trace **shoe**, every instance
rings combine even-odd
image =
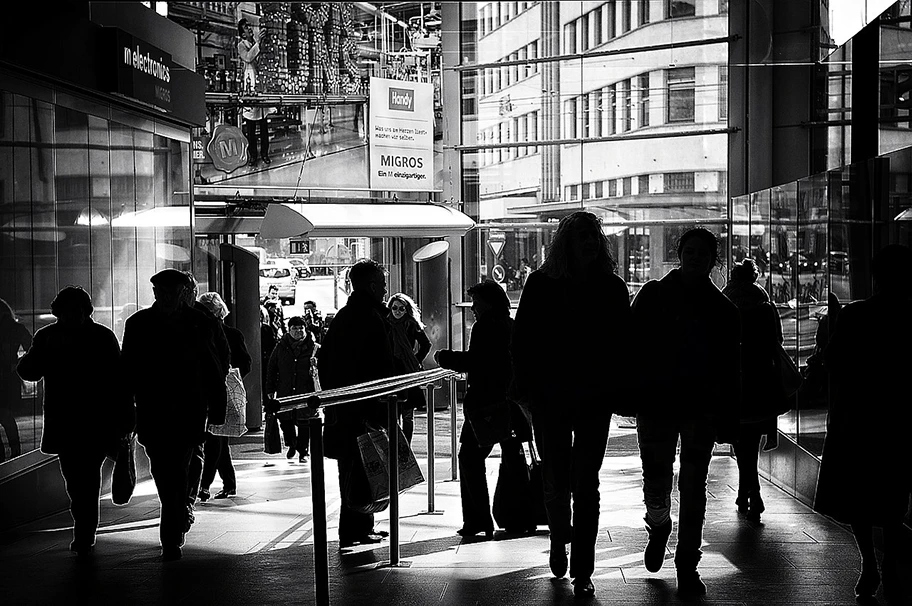
[[[758,490],[751,493],[750,502],[747,514],[747,518],[755,523],[759,523],[761,514],[765,511],[765,506]]]
[[[292,459],[296,453],[296,448],[293,446],[289,446],[286,454],[286,458],[288,459]]]
[[[198,497],[201,502],[205,502],[208,501],[211,496],[211,495],[208,489],[201,489],[198,494]]]
[[[468,527],[464,527],[458,530],[457,529],[457,534],[463,537],[473,537],[480,533],[484,533],[486,539],[492,539],[494,533],[493,528],[485,529],[479,528],[477,529]]]
[[[749,498],[750,492],[746,491],[738,490],[738,496],[735,501],[739,514],[747,514],[749,506]]]
[[[255,167],[257,163],[257,158],[250,158],[247,164],[250,167]]]
[[[562,543],[551,541],[549,560],[550,569],[553,575],[557,578],[563,578],[567,572],[568,566],[568,550],[566,545]]]
[[[578,578],[573,580],[574,590],[574,596],[577,598],[591,598],[595,592],[595,588],[590,578]]]
[[[368,534],[362,536],[349,539],[340,539],[339,544],[340,548],[344,548],[353,546],[356,544],[374,544],[379,543],[384,539],[380,536],[375,534]]]
[[[234,489],[227,490],[223,489],[217,493],[214,497],[214,499],[223,499],[236,496],[236,490]]]
[[[305,454],[300,454],[298,458],[299,463],[305,463],[307,460],[307,455]]]
[[[182,556],[182,552],[181,547],[175,545],[171,546],[163,546],[161,553],[161,557],[162,561],[173,561],[180,560]]]
[[[264,156],[262,159],[262,161],[265,165],[269,165],[271,164],[271,160],[268,156]]]
[[[76,541],[72,541],[69,547],[69,550],[75,553],[79,556],[85,556],[93,554],[94,550],[94,544],[82,543]]]
[[[876,565],[869,567],[863,567],[860,575],[854,589],[857,598],[868,598],[874,596],[881,582],[881,578]],[[887,584],[885,582],[885,593]]]
[[[389,537],[389,532],[382,530],[372,530],[369,534],[380,536],[381,538],[385,538]]]
[[[665,559],[667,543],[672,529],[672,521],[670,517],[664,525],[655,527],[649,526],[648,517],[644,519],[649,537],[644,553],[644,565],[649,572],[656,573],[661,569]]]
[[[695,570],[689,570],[687,571],[677,570],[677,591],[679,596],[683,598],[693,598],[707,594],[707,589],[700,577],[699,573]]]

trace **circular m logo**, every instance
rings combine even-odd
[[[215,128],[208,144],[207,149],[215,167],[225,172],[230,173],[247,162],[247,139],[239,128],[226,124],[220,124]]]

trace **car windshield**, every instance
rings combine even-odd
[[[268,278],[281,278],[290,276],[289,270],[284,268],[260,268],[260,276]]]

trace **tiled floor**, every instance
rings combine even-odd
[[[61,515],[0,538],[0,599],[5,604],[49,604],[63,600],[99,604],[315,604],[312,511],[310,496],[310,465],[262,454],[256,439],[234,445],[239,479],[238,497],[197,505],[197,518],[180,561],[162,564],[158,558],[158,502],[151,482],[141,483],[128,507],[113,507],[105,497],[96,554],[84,560],[67,551],[70,538],[69,515]],[[334,461],[327,461],[327,508],[329,523],[330,598],[332,604],[488,604],[515,605],[575,603],[569,579],[554,580],[547,567],[548,533],[520,538],[496,536],[494,541],[469,541],[454,535],[461,522],[458,482],[451,481],[450,458],[445,455],[437,460],[436,514],[429,514],[426,482],[401,496],[401,559],[406,565],[394,568],[381,566],[389,557],[389,544],[340,550],[335,540],[339,501]],[[703,560],[699,569],[709,588],[705,604],[855,604],[852,591],[860,565],[850,533],[764,482],[767,510],[758,526],[738,517],[734,504],[737,474],[734,460],[718,455],[712,462]],[[664,569],[650,575],[642,566],[643,530],[639,460],[635,454],[610,447],[602,471],[602,528],[597,545],[596,604],[677,604],[671,549]],[[499,462],[493,457],[487,464],[492,491]],[[389,513],[378,514],[378,528],[389,528]],[[613,436],[622,444],[624,431]]]

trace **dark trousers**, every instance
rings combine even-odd
[[[409,402],[400,402],[398,405],[399,423],[408,443],[411,444],[414,431],[414,405]]]
[[[637,433],[643,472],[644,502],[649,510],[670,510],[673,481],[673,469],[679,436],[680,440],[680,471],[678,482],[680,501],[678,528],[678,541],[675,554],[675,566],[682,570],[695,570],[701,556],[702,531],[706,509],[706,481],[715,438],[715,429],[707,419],[675,419],[641,414],[637,416]]]
[[[204,464],[205,454],[205,441],[199,444],[194,446],[188,468],[187,494],[188,500],[188,504],[192,507],[194,504],[200,487]]]
[[[245,120],[245,132],[248,142],[249,157],[252,161],[256,161],[259,157],[268,158],[269,152],[268,119],[264,117],[260,120]],[[257,143],[259,143],[259,152],[258,150]],[[257,136],[257,129],[259,132]]]
[[[463,424],[458,455],[458,461],[460,490],[463,518],[463,527],[480,531],[493,531],[494,527],[488,488],[485,462],[494,446],[480,446],[468,422]]]
[[[21,446],[19,433],[17,424],[14,416],[12,410],[4,405],[0,404],[0,423],[5,431],[8,439],[11,453],[9,457],[14,458],[21,455]],[[5,449],[0,439],[0,462],[5,461]],[[16,389],[19,389],[19,384],[17,380]],[[0,394],[4,394],[1,389]]]
[[[229,440],[228,436],[218,436],[207,433],[204,449],[204,457],[202,473],[200,483],[200,489],[209,490],[217,471],[222,481],[224,491],[236,491],[237,486],[236,475],[230,452]]]
[[[610,426],[610,415],[600,411],[595,412],[585,405],[567,406],[560,412],[557,406],[534,406],[533,419],[536,441],[541,459],[544,496],[552,543],[570,544],[570,577],[575,578],[590,578],[595,569],[595,547],[598,531],[600,495],[599,490],[599,474],[605,454]]]
[[[759,492],[760,485],[758,471],[759,450],[761,439],[766,432],[757,424],[744,424],[740,428],[737,442],[733,445],[739,473],[739,493],[755,491]]]
[[[280,426],[286,447],[294,447],[297,451],[299,455],[307,455],[309,452],[309,442],[310,438],[309,427],[309,422],[305,420],[280,420]]]
[[[346,505],[346,495],[351,493],[350,484],[354,467],[362,465],[356,446],[338,458],[340,490],[342,497],[342,505],[340,509],[339,524],[339,539],[341,543],[350,540],[357,540],[372,532],[374,527],[374,515],[363,513],[349,509]]]
[[[74,521],[73,542],[83,546],[94,546],[99,519],[99,506],[101,482],[101,469],[105,459],[105,451],[89,446],[58,454],[58,458],[66,489],[70,502],[70,511]]]
[[[183,534],[188,527],[190,511],[187,500],[189,469],[190,463],[197,447],[196,445],[170,444],[164,443],[144,447],[150,462],[150,471],[156,486],[161,504],[160,539],[163,548],[182,545]]]

